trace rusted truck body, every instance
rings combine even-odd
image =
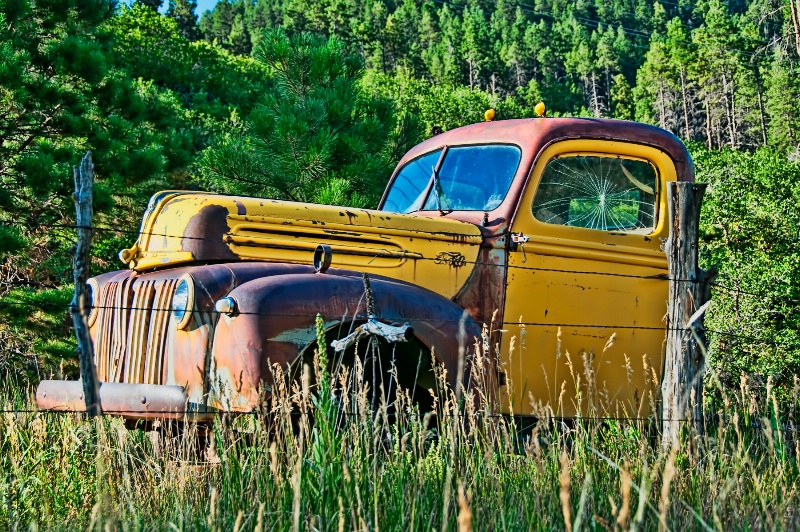
[[[603,403],[603,410],[621,415],[648,415],[659,383],[664,354],[667,262],[660,241],[668,235],[666,182],[694,180],[693,163],[684,145],[668,132],[645,124],[601,119],[535,118],[474,124],[434,136],[410,150],[397,165],[377,211],[181,191],[159,192],[149,203],[136,244],[119,254],[130,268],[92,278],[93,309],[89,319],[104,410],[132,418],[197,417],[220,411],[249,412],[257,408],[274,383],[273,364],[289,368],[316,346],[315,316],[321,314],[330,339],[340,338],[367,319],[362,273],[368,273],[379,322],[409,325],[414,332],[410,342],[393,346],[398,375],[419,375],[420,356],[443,365],[452,386],[458,379],[459,357],[472,351],[486,326],[495,407],[502,412],[528,416],[547,406],[557,416],[574,417],[590,403]],[[40,409],[81,408],[80,386],[74,382],[44,381],[36,394]],[[313,262],[320,244],[329,254],[330,268]]]

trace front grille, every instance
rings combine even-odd
[[[178,280],[172,279],[148,280],[134,277],[118,282],[108,282],[102,287],[98,301],[97,332],[94,349],[98,376],[101,381],[153,384],[162,384],[162,373],[172,297]]]

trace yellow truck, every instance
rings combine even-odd
[[[556,416],[573,417],[590,402],[603,402],[602,411],[631,416],[650,414],[652,394],[659,388],[664,355],[667,262],[660,241],[668,235],[666,182],[694,180],[693,163],[685,147],[672,133],[644,124],[603,119],[537,118],[478,123],[435,136],[414,147],[398,164],[376,211],[185,191],[164,191],[151,198],[136,243],[119,254],[130,269],[100,275],[89,280],[93,304],[89,320],[103,410],[130,418],[203,417],[219,411],[250,412],[257,408],[274,383],[273,364],[291,367],[316,348],[315,316],[321,314],[329,343],[353,357],[363,355],[345,339],[370,322],[391,332],[379,344],[396,366],[400,387],[431,388],[430,366],[443,364],[451,386],[459,379],[459,356],[470,356],[486,326],[491,385],[497,411],[528,416],[547,406]],[[84,408],[79,381],[42,381],[36,397],[41,409]],[[367,272],[375,307],[368,316],[363,274]],[[595,385],[591,394],[579,388],[591,377]]]

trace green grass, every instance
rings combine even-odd
[[[211,451],[198,451],[197,426],[161,440],[140,430],[126,430],[121,420],[112,417],[90,420],[74,414],[3,413],[0,424],[0,528],[128,530],[448,530],[658,529],[683,530],[796,529],[800,526],[797,435],[777,430],[777,420],[789,417],[777,411],[777,401],[755,404],[745,382],[741,389],[722,394],[725,403],[719,412],[709,412],[705,435],[685,432],[680,445],[662,451],[652,424],[634,421],[578,422],[571,426],[543,417],[530,431],[508,418],[493,415],[475,388],[459,401],[451,390],[440,395],[436,416],[418,416],[405,394],[399,394],[396,419],[389,420],[386,404],[373,413],[369,386],[359,384],[359,367],[331,377],[317,363],[298,384],[276,386],[262,414],[216,421],[211,431]],[[3,391],[3,409],[29,407],[34,401],[22,391]]]

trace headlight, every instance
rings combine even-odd
[[[172,300],[172,310],[176,324],[179,329],[185,328],[191,318],[194,300],[194,285],[192,279],[189,275],[184,275],[178,282]]]
[[[99,310],[97,307],[98,303],[99,290],[99,286],[97,282],[93,277],[87,281],[87,285],[89,294],[89,312],[87,320],[88,326],[92,326],[96,320]]]

